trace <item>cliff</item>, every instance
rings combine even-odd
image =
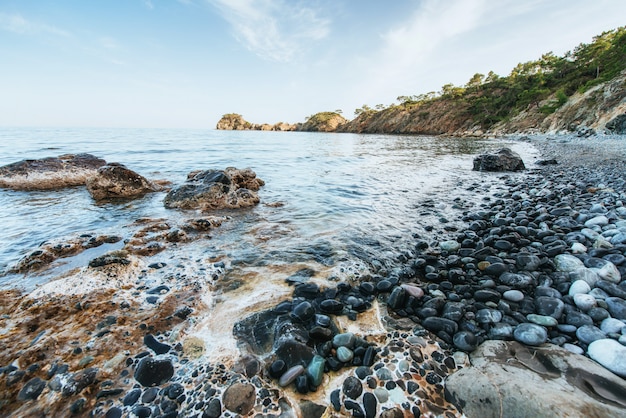
[[[471,96],[440,98],[417,104],[396,105],[380,111],[367,111],[360,114],[357,118],[338,127],[338,132],[367,133],[409,134],[469,136],[498,135],[516,133],[556,133],[577,132],[583,135],[593,131],[620,134],[626,134],[626,70],[617,77],[581,93],[577,92],[551,114],[546,114],[545,109],[557,100],[554,94],[539,102],[531,104],[518,113],[485,129],[472,112],[472,103],[480,100],[481,93],[476,93]]]
[[[508,76],[501,77],[492,72],[473,75],[465,86],[444,85],[440,92],[398,97],[399,104],[376,110],[366,105],[355,111],[357,117],[349,122],[336,112],[321,112],[310,117],[303,123],[289,126],[289,130],[329,132],[442,135],[461,136],[486,136],[517,133],[554,133],[575,132],[582,136],[600,132],[626,134],[626,26],[597,35],[590,44],[582,44],[560,57],[550,52],[543,55],[537,60],[518,64]],[[238,114],[225,115],[218,124],[218,129],[265,129],[270,125],[254,125],[247,122]]]

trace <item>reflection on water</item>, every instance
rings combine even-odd
[[[487,149],[502,146],[501,141],[467,140],[406,136],[230,131],[112,129],[6,129],[0,132],[0,166],[26,158],[38,158],[69,153],[89,152],[110,162],[120,162],[149,178],[170,180],[175,184],[183,183],[188,172],[197,169],[236,167],[250,167],[267,183],[260,191],[262,204],[250,210],[228,213],[234,218],[215,231],[209,245],[216,252],[227,252],[236,259],[271,257],[275,259],[305,255],[311,246],[327,247],[327,262],[338,254],[346,257],[355,252],[355,244],[366,238],[377,245],[359,245],[368,254],[385,251],[403,241],[441,214],[436,203],[449,207],[454,195],[464,193],[456,188],[460,181],[479,181],[482,174],[471,172],[473,156]],[[139,217],[174,218],[182,216],[179,212],[164,209],[162,203],[163,193],[156,193],[132,202],[96,205],[83,187],[58,191],[26,192],[0,190],[0,224],[4,227],[0,239],[0,270],[4,270],[46,240],[63,238],[84,233],[124,233],[125,227]],[[529,156],[523,144],[514,144],[516,151]],[[424,206],[425,201],[435,202],[430,206]]]

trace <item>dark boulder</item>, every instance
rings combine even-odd
[[[145,178],[139,174],[121,164],[115,163],[110,163],[99,168],[96,174],[88,179],[86,183],[87,188],[93,199],[98,201],[102,200],[119,198],[128,199],[142,196],[147,193],[160,190],[160,187]]]
[[[525,170],[525,166],[520,156],[508,148],[503,148],[492,153],[488,153],[480,155],[473,160],[473,170],[476,171],[501,172],[506,171],[518,171]]]
[[[165,208],[196,209],[208,210],[240,208],[253,206],[260,202],[257,192],[264,184],[263,180],[256,177],[256,173],[250,169],[238,169],[230,167],[223,170],[214,170],[196,171],[189,174],[187,180],[183,185],[173,188],[165,197],[164,202]]]
[[[617,116],[610,121],[605,125],[606,129],[612,133],[621,135],[626,134],[626,114],[622,114]]]

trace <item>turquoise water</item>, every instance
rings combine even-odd
[[[116,129],[16,129],[0,129],[0,166],[20,160],[86,152],[113,162],[121,163],[150,179],[165,179],[180,185],[191,170],[251,167],[266,184],[260,191],[261,204],[252,209],[230,212],[231,220],[213,233],[210,242],[195,244],[216,253],[228,253],[234,259],[257,260],[252,262],[282,262],[308,253],[320,258],[323,251],[359,258],[393,258],[392,252],[410,248],[413,236],[425,234],[434,239],[461,216],[463,210],[479,203],[479,199],[467,186],[483,184],[485,174],[471,172],[473,156],[485,150],[500,147],[507,142],[498,140],[468,140],[402,136],[245,131]],[[83,186],[61,190],[28,192],[0,190],[0,272],[4,272],[45,240],[59,240],[85,233],[115,233],[123,236],[129,224],[141,217],[176,219],[190,214],[166,209],[162,205],[163,193],[155,193],[131,202],[95,204]],[[24,278],[2,273],[0,284],[18,285]],[[509,144],[524,156],[533,153],[522,143]],[[44,272],[38,274],[36,282],[49,279]],[[426,226],[434,224],[435,229],[427,233]],[[441,222],[442,216],[452,223]]]

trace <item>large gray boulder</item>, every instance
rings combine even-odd
[[[186,181],[183,185],[173,188],[165,197],[164,202],[165,208],[195,209],[208,210],[242,208],[257,205],[260,200],[257,193],[260,187],[264,185],[264,181],[256,177],[256,173],[250,169],[238,169],[230,167],[223,170],[214,170],[196,171],[189,174]]]
[[[0,167],[0,188],[7,188],[17,190],[50,190],[82,185],[86,183],[87,179],[95,175],[98,169],[106,164],[106,161],[90,154],[68,154],[55,157],[50,157],[39,159],[27,159]]]
[[[494,152],[480,155],[473,160],[473,170],[476,171],[500,172],[507,171],[518,171],[525,170],[525,166],[520,156],[508,148],[503,148]]]
[[[599,417],[626,417],[626,382],[586,357],[572,353],[557,346],[547,344],[540,347],[528,347],[518,343],[492,340],[482,344],[470,356],[471,365],[449,376],[446,381],[446,399],[452,403],[469,418],[483,418],[498,417],[507,418],[572,417],[576,416]]]
[[[98,201],[110,199],[129,199],[142,196],[150,192],[154,192],[160,190],[161,188],[144,177],[121,164],[115,163],[110,163],[105,166],[99,168],[96,174],[88,179],[86,183],[87,189],[94,200]]]

